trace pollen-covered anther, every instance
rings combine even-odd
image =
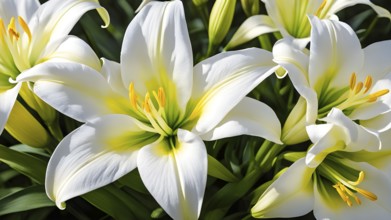
[[[18,40],[20,36],[16,29],[15,20],[15,19],[16,18],[12,17],[9,24],[8,25],[8,33],[11,40],[12,42],[14,39]]]
[[[367,91],[371,88],[372,84],[372,80],[373,81],[371,76],[367,76],[364,82],[364,86],[365,88],[364,93],[369,92]]]
[[[354,90],[356,83],[356,74],[353,72],[350,78],[350,89],[353,90]]]
[[[368,102],[373,102],[375,101],[380,97],[389,93],[389,90],[388,89],[384,89],[379,91],[378,91],[369,95],[368,98]]]
[[[327,1],[328,0],[324,0],[320,6],[317,10],[315,14],[315,15],[319,17],[322,11],[326,5]]]
[[[133,108],[137,108],[137,96],[134,89],[134,84],[132,81],[129,85],[129,97],[131,105]]]
[[[143,107],[146,113],[151,113],[150,98],[150,94],[148,93],[146,93],[144,101],[144,103]]]
[[[18,21],[20,25],[24,31],[28,36],[28,37],[31,42],[32,36],[31,32],[27,24],[24,19],[20,16],[18,16]]]

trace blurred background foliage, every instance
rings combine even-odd
[[[136,170],[114,183],[78,198],[73,199],[67,202],[67,208],[61,212],[46,196],[44,188],[44,175],[50,152],[40,149],[21,145],[10,135],[5,130],[0,138],[0,219],[10,220],[27,219],[35,220],[40,219],[148,219],[152,218],[165,219],[169,218],[148,193],[141,181]],[[239,181],[228,182],[212,177],[208,177],[207,189],[200,219],[252,219],[249,214],[249,209],[259,194],[268,187],[268,183],[281,168],[290,164],[283,160],[284,152],[273,161],[275,167],[265,174],[260,170],[261,175],[247,175],[250,161],[254,159],[256,151],[263,144],[263,139],[246,136],[242,136],[207,143],[208,153],[224,165]],[[142,0],[100,0],[101,5],[107,9],[111,17],[111,25],[106,29],[101,29],[102,21],[95,11],[91,11],[84,15],[71,33],[83,39],[90,44],[99,56],[119,62],[122,42],[125,31],[129,23],[135,15],[135,10]],[[185,14],[193,49],[195,63],[214,53],[221,52],[237,29],[247,17],[241,6],[241,1],[237,0],[232,24],[226,36],[216,50],[207,55],[208,49],[208,17],[215,0],[184,0]],[[374,42],[391,39],[391,22],[384,18],[378,18],[373,10],[363,4],[345,9],[337,14],[341,20],[348,23],[355,31],[359,37],[364,47]],[[282,122],[298,99],[298,94],[293,90],[288,80],[278,80],[272,75],[248,95],[265,102],[275,110]],[[59,121],[64,136],[81,124],[60,114]],[[391,0],[372,0],[372,2],[391,11]],[[260,47],[260,39],[255,39],[234,49],[252,47]],[[311,213],[295,219],[314,219]],[[266,14],[264,6],[260,1],[260,14]],[[276,40],[271,33],[270,38],[272,43]],[[32,115],[37,113],[29,109]],[[278,96],[283,98],[274,98]]]

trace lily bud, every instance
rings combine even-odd
[[[50,135],[46,130],[22,104],[16,101],[10,114],[7,122],[5,128],[13,137],[22,143],[28,145],[32,147],[44,148],[49,146],[52,142]]]
[[[229,29],[231,25],[235,9],[236,4],[236,0],[216,0],[216,1],[213,6],[210,16],[209,25],[209,29],[208,31],[210,43],[213,45],[219,45],[223,40],[228,32]]]
[[[260,0],[241,0],[241,4],[243,9],[245,13],[248,17],[258,14],[259,14],[260,9],[260,5],[259,4]]]

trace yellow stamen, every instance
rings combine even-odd
[[[357,192],[364,196],[372,201],[376,201],[377,200],[377,196],[375,194],[363,189],[358,188],[354,190],[358,191]]]
[[[2,19],[0,17],[0,33],[2,37],[3,33],[7,32],[6,31],[4,23]]]
[[[315,16],[318,16],[319,17],[322,11],[326,5],[327,1],[328,0],[324,0],[320,6],[317,10],[315,14]]]
[[[361,82],[357,83],[357,84],[355,88],[355,94],[357,94],[361,91],[363,87],[363,83]]]
[[[373,102],[377,100],[377,98],[378,98],[389,93],[389,90],[388,89],[385,89],[378,91],[369,95],[368,98],[368,102]]]
[[[343,191],[340,186],[341,185],[339,182],[336,184],[332,186],[336,189],[337,192],[344,202],[348,202],[347,201],[349,198],[348,197]]]
[[[372,78],[371,76],[367,76],[365,80],[364,85],[365,88],[364,93],[368,92],[369,88],[370,89],[372,85]]]
[[[164,108],[166,103],[166,99],[164,90],[161,86],[158,91],[158,99],[160,106]]]
[[[363,171],[360,171],[358,179],[355,181],[348,181],[348,183],[354,186],[356,186],[360,184],[364,179],[365,175]]]
[[[132,81],[129,85],[129,96],[130,102],[132,106],[132,107],[136,109],[137,107],[137,95],[135,93],[134,88],[134,84]]]
[[[14,37],[17,41],[19,38],[19,34],[16,30],[15,19],[16,18],[12,17],[8,26],[8,32],[12,42],[13,42]]]
[[[31,41],[32,37],[31,31],[30,30],[27,24],[24,19],[20,16],[18,16],[18,21],[21,26],[26,34],[27,34],[30,41]]]
[[[354,90],[356,83],[356,74],[353,72],[350,78],[350,89],[353,90]]]
[[[150,95],[148,92],[145,96],[144,103],[144,109],[147,113],[151,113],[151,107],[149,101],[150,103]]]

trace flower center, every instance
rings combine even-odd
[[[166,96],[163,88],[161,87],[156,91],[152,91],[152,98],[150,93],[147,92],[143,101],[140,101],[134,89],[134,85],[132,81],[129,86],[129,97],[131,106],[132,116],[137,119],[141,122],[144,129],[148,131],[160,134],[162,136],[172,136],[176,132],[167,124],[167,115],[165,110],[166,102]]]
[[[372,87],[373,81],[372,77],[368,75],[363,82],[357,82],[357,77],[355,73],[352,73],[350,78],[349,85],[349,91],[342,94],[337,93],[332,96],[333,97],[339,96],[330,102],[326,105],[319,109],[318,114],[319,112],[319,117],[323,117],[327,115],[331,108],[335,107],[343,111],[347,116],[355,108],[361,105],[376,102],[378,98],[385,95],[389,93],[389,89],[384,89],[377,91],[373,93],[369,93],[369,91]]]
[[[365,174],[363,171],[358,171],[346,165],[337,157],[331,155],[327,157],[321,165],[317,167],[316,173],[328,180],[326,184],[331,184],[339,196],[349,207],[353,206],[352,198],[358,205],[361,205],[361,200],[358,196],[358,194],[363,196],[368,199],[372,201],[376,201],[377,197],[374,193],[358,187],[364,180]],[[323,180],[321,184],[325,184]],[[324,193],[329,194],[329,191]],[[352,181],[353,178],[356,181]]]
[[[0,60],[3,64],[0,70],[0,73],[10,76],[11,78],[15,78],[20,72],[31,67],[29,63],[27,54],[28,48],[32,38],[31,32],[26,22],[22,17],[18,16],[16,20],[14,16],[10,19],[7,29],[3,21],[0,17],[0,47],[2,48],[2,52],[0,56]],[[28,40],[25,44],[23,38],[23,33],[27,36]],[[17,27],[20,27],[23,31],[24,32],[20,32]]]

